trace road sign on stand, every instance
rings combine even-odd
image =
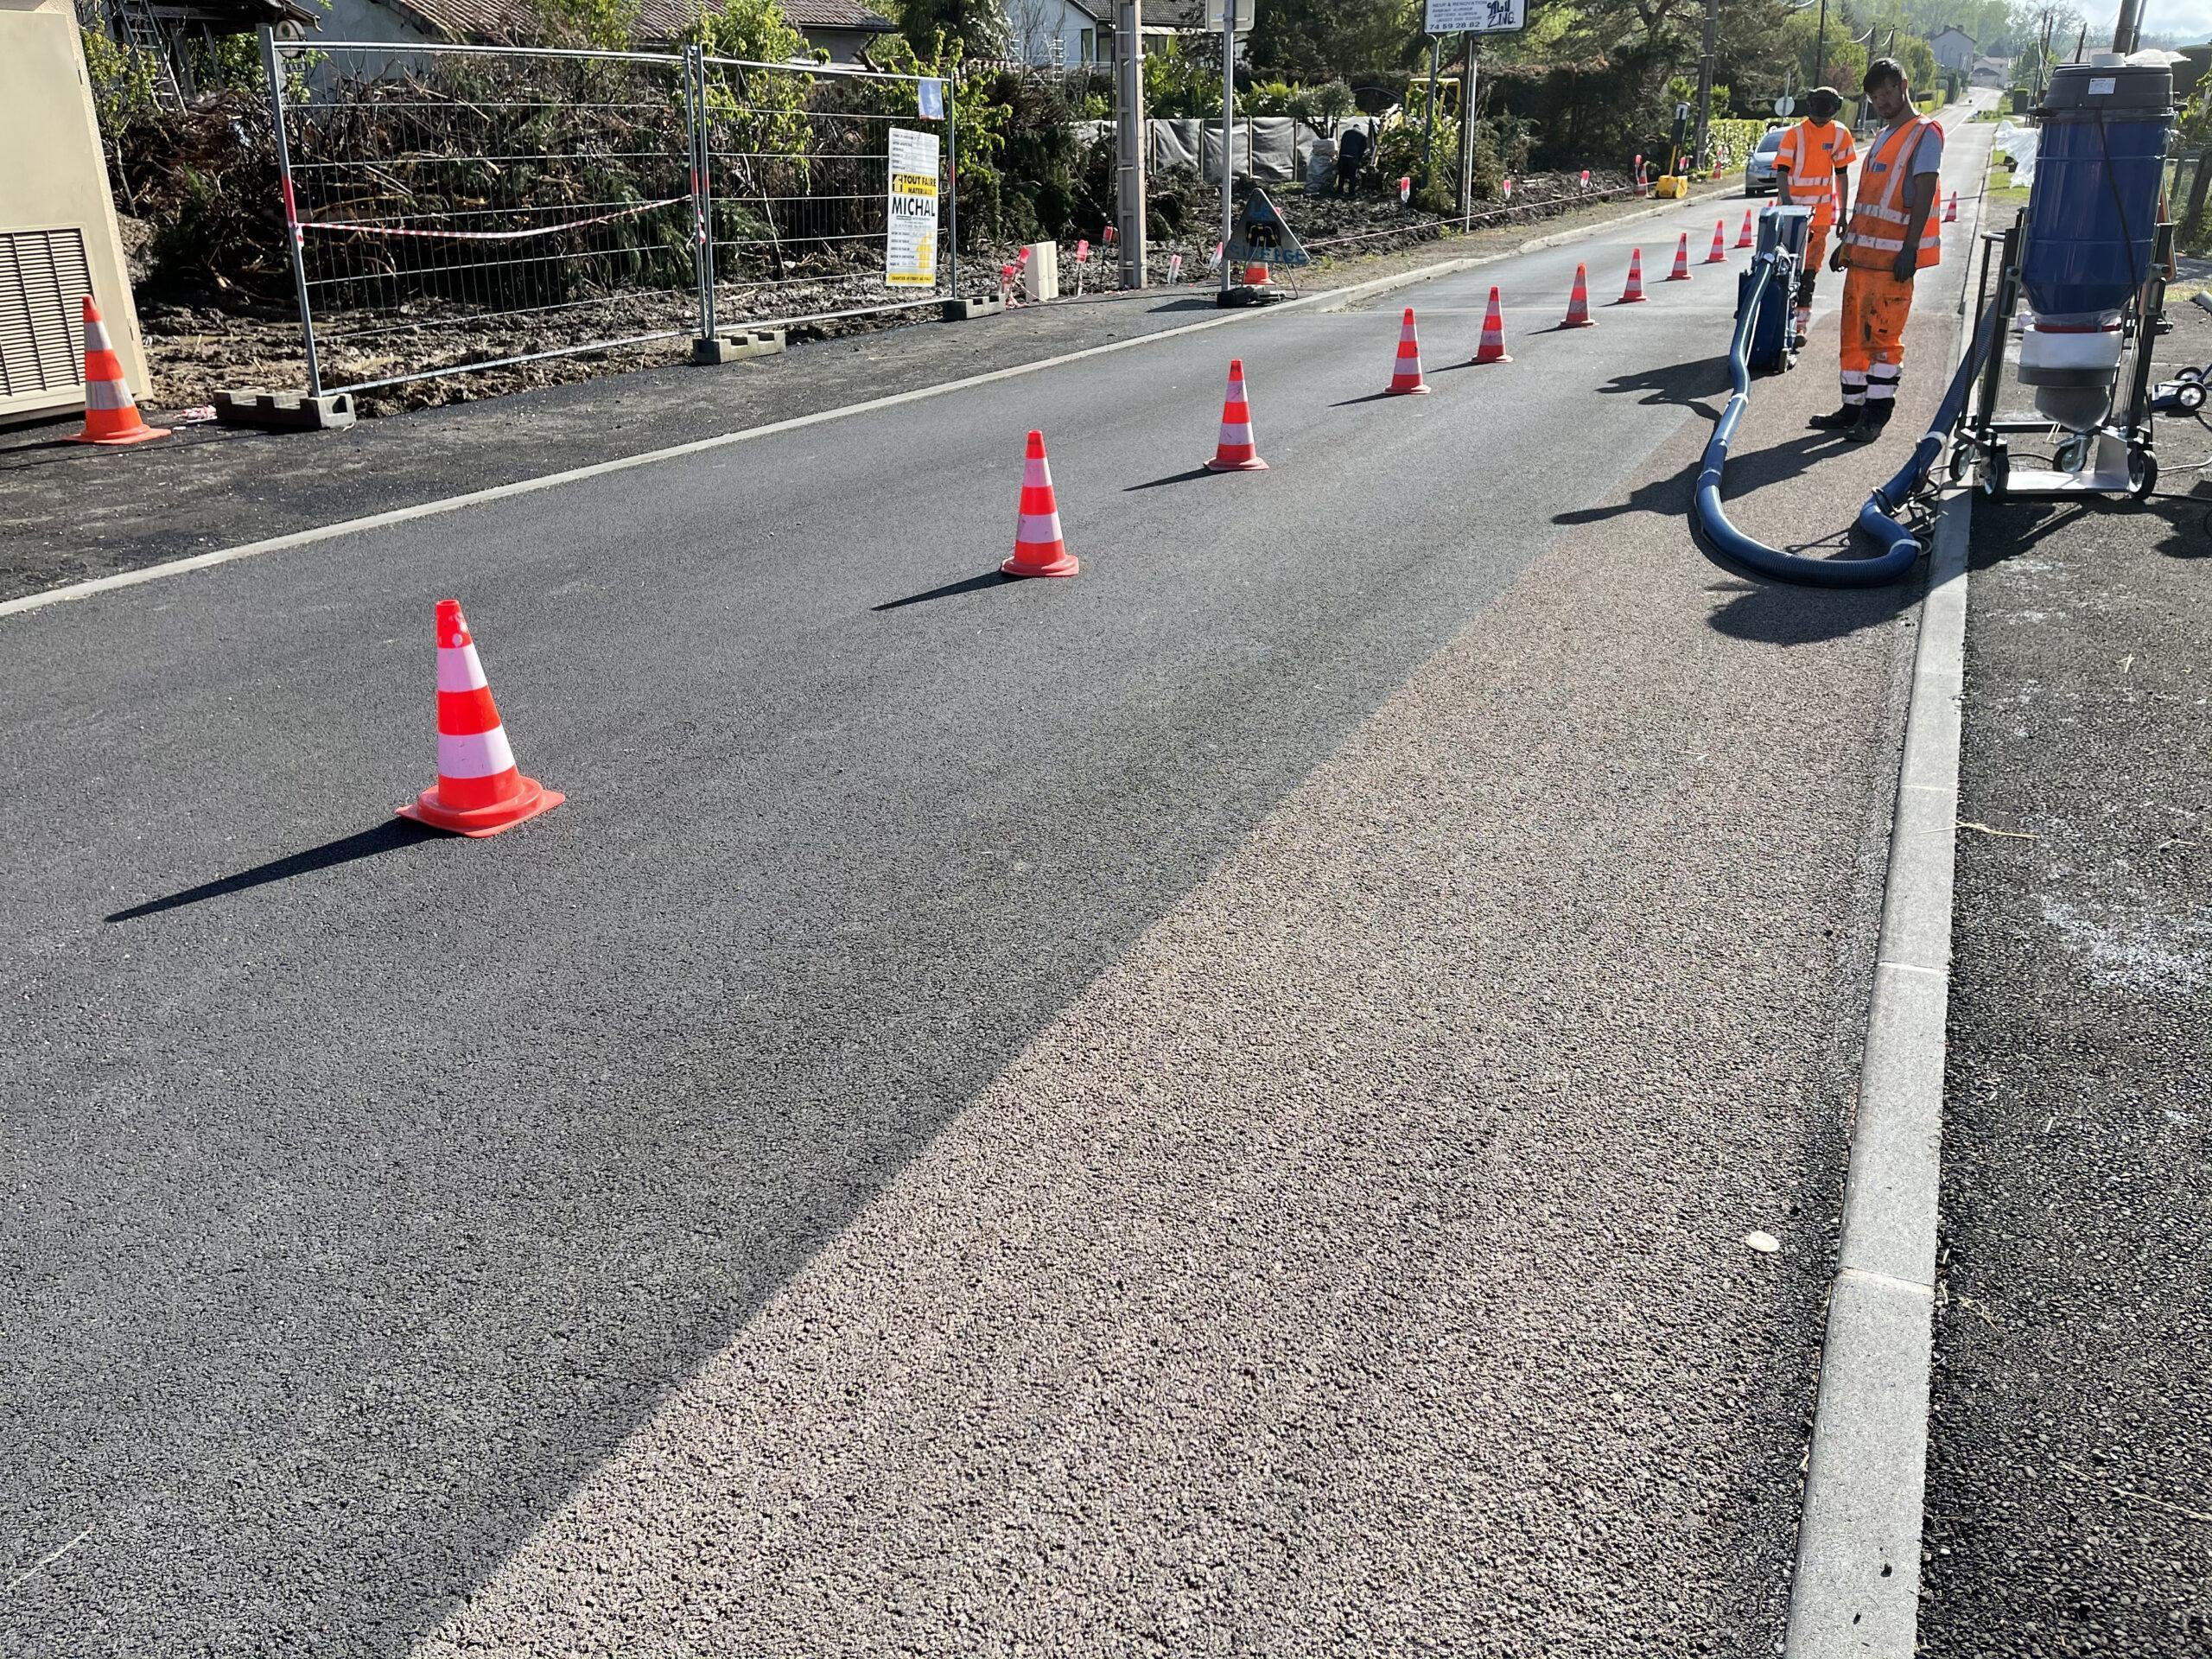
[[[1254,24],[1255,0],[1235,0],[1235,28],[1237,33],[1249,32]],[[1206,0],[1205,25],[1209,33],[1218,35],[1224,27],[1226,0]]]
[[[1774,108],[1777,116],[1787,118],[1792,114],[1796,106],[1796,99],[1786,94],[1777,98],[1774,103]]]
[[[1519,32],[1526,28],[1527,0],[1427,0],[1426,31],[1433,36],[1456,32],[1479,34]]]

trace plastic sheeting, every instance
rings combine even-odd
[[[2013,163],[2012,185],[2021,188],[2032,188],[2040,133],[2035,127],[2017,125],[2008,119],[1999,122],[1993,141],[1993,152],[2008,156]]]
[[[1232,128],[1231,162],[1236,177],[1255,177],[1262,183],[1292,182],[1304,179],[1309,158],[1317,147],[1332,155],[1334,143],[1307,124],[1292,117],[1257,117],[1240,118]],[[1195,169],[1208,181],[1217,182],[1221,176],[1221,139],[1218,119],[1152,118],[1147,121],[1147,170],[1162,171],[1179,167]],[[1076,123],[1078,137],[1086,140],[1110,137],[1116,129],[1113,122]]]

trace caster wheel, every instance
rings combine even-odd
[[[1983,459],[1979,486],[1983,497],[1993,501],[2004,499],[2009,481],[2009,454],[1999,448]]]
[[[2131,450],[2128,463],[2129,497],[2139,501],[2149,498],[2154,492],[2158,478],[2158,467],[2155,456],[2147,448]]]
[[[1959,485],[1964,482],[1974,463],[1974,452],[1971,445],[1962,441],[1955,440],[1952,444],[1947,463],[1947,476],[1951,484]]]

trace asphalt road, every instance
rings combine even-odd
[[[2183,1659],[2212,1651],[2212,1475],[2206,1465],[2212,1342],[2212,1098],[2203,1071],[2212,1030],[2212,816],[2204,789],[2205,663],[2212,650],[2212,488],[2187,469],[2212,459],[2212,435],[2185,417],[2161,422],[2157,445],[2170,496],[2145,509],[2017,502],[1975,508],[1961,813],[1974,826],[1961,832],[1942,1211],[1945,1300],[1939,1315],[1923,1630],[1926,1652],[1947,1659]],[[2184,303],[2160,353],[2166,370],[2212,359],[2212,321]]]
[[[0,960],[12,1357],[0,1402],[22,1445],[0,1477],[0,1648],[12,1655],[978,1652],[1768,1654],[1780,1632],[1891,785],[1912,596],[1757,588],[1704,562],[1682,523],[1741,256],[1580,333],[1548,333],[1578,257],[1609,299],[1627,245],[1602,240],[1417,288],[1435,396],[1383,400],[1399,300],[1342,316],[1286,314],[0,621]],[[384,816],[429,780],[430,601],[463,597],[518,754],[568,804],[493,842],[425,838]],[[1816,542],[1896,463],[1902,429],[1872,455],[1802,433],[1834,388],[1818,366],[1763,390],[1735,469],[1747,528]],[[1046,429],[1079,580],[1002,585],[1024,429]],[[1231,350],[1247,361],[1267,474],[1202,476]],[[1507,287],[1511,366],[1465,368],[1489,283]],[[1955,320],[1930,296],[1912,339],[1932,368]],[[1954,167],[1972,180],[1986,130],[1963,129]]]

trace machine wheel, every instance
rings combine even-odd
[[[2158,467],[2154,454],[2146,447],[2131,448],[2128,461],[2129,493],[2132,499],[2140,500],[2148,499],[2154,492],[2158,478]]]
[[[2175,377],[2177,380],[2186,383],[2196,382],[2201,384],[2206,377],[2202,367],[2192,365],[2183,367],[2177,371]]]
[[[2205,405],[2208,390],[2201,380],[2184,380],[2177,387],[2175,396],[2177,404],[2183,412],[2195,413]]]
[[[1974,446],[1961,435],[1953,438],[1947,464],[1947,477],[1953,485],[1962,484],[1973,465],[1975,453]]]
[[[2009,482],[2009,454],[2001,447],[1994,447],[1983,459],[1979,487],[1985,497],[1992,500],[2003,499]]]

